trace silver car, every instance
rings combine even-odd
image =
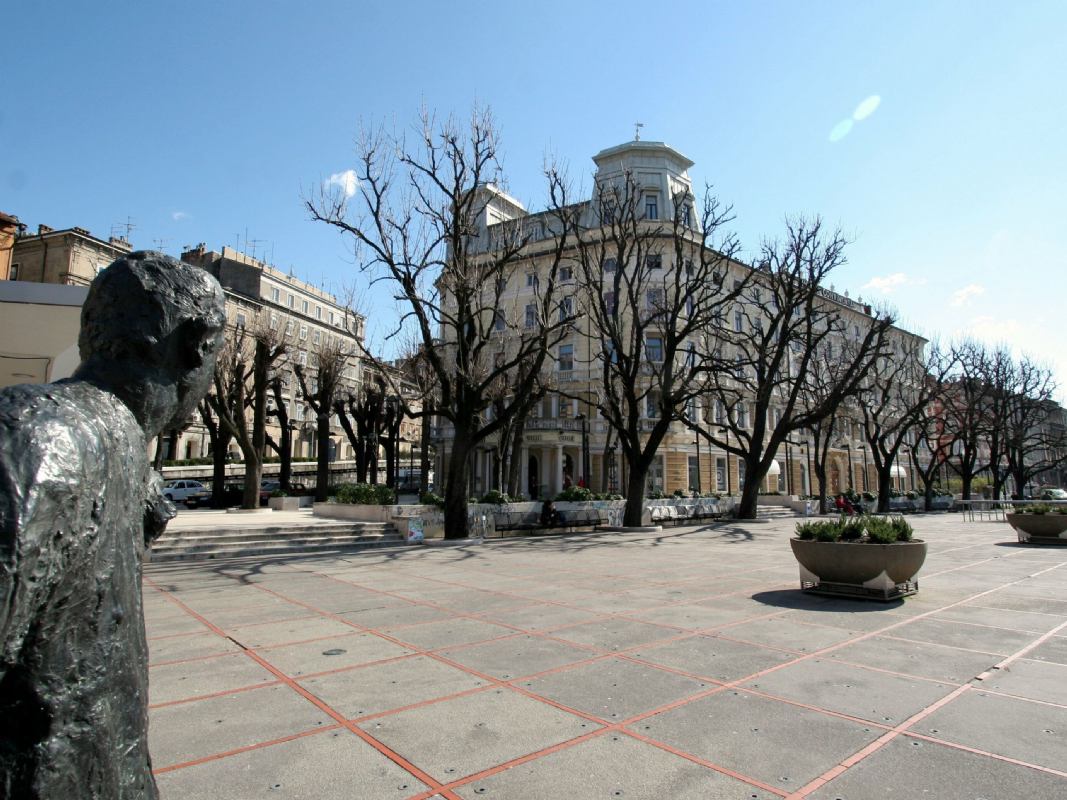
[[[202,483],[194,480],[175,480],[165,484],[163,488],[163,494],[170,501],[184,503],[188,506],[195,506],[209,497],[210,493]]]

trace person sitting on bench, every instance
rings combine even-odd
[[[547,498],[544,502],[541,510],[540,521],[542,527],[556,527],[562,523],[562,515],[555,509],[554,502]]]

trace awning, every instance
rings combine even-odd
[[[907,473],[905,469],[894,463],[890,468],[890,476],[894,478],[900,478],[907,477]]]
[[[778,476],[781,472],[781,467],[778,461],[774,459],[771,463],[768,469],[767,476]]]

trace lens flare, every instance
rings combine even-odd
[[[837,142],[847,136],[852,129],[854,124],[852,119],[844,119],[835,125],[831,131],[829,137],[829,142]]]
[[[856,108],[852,116],[853,120],[858,121],[862,121],[871,115],[879,107],[881,100],[879,95],[871,95],[862,101]]]

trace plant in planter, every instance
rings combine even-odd
[[[1020,504],[1015,506],[1014,510],[1006,515],[1006,519],[1016,532],[1019,543],[1034,544],[1046,544],[1067,545],[1067,507],[1040,503],[1028,505]]]
[[[593,499],[593,493],[588,488],[576,486],[572,486],[563,490],[556,496],[555,501],[562,502],[588,501]]]
[[[799,563],[802,590],[809,592],[887,601],[913,594],[918,590],[917,575],[926,557],[926,543],[912,538],[912,527],[901,517],[892,518],[861,516],[822,521],[799,522],[796,529],[797,536],[790,541],[793,552]]]

